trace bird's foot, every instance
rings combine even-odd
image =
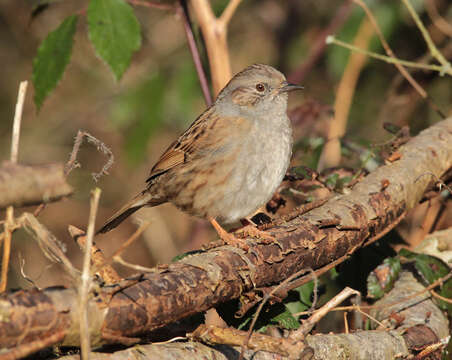
[[[211,218],[209,220],[215,229],[220,238],[223,242],[224,244],[232,246],[238,247],[248,252],[249,248],[249,247],[245,240],[241,238],[237,238],[234,234],[227,232],[224,228],[220,226],[216,220]]]
[[[261,230],[255,226],[250,224],[243,227],[236,232],[241,238],[244,238],[248,236],[251,237],[257,238],[262,241],[261,242],[266,244],[275,242],[275,238],[268,232]]]

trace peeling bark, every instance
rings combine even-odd
[[[64,174],[62,164],[30,165],[25,165],[13,164],[9,162],[4,162],[0,167],[0,210],[10,205],[17,207],[35,205],[55,201],[65,196],[70,195],[73,191],[71,186],[67,184]]]
[[[416,205],[429,185],[452,167],[452,119],[447,119],[422,132],[398,150],[401,156],[397,161],[381,167],[353,187],[349,194],[337,196],[318,208],[268,230],[275,238],[275,243],[262,243],[257,239],[248,239],[249,252],[229,246],[219,247],[184,258],[176,263],[158,268],[154,272],[101,289],[97,296],[92,298],[90,305],[94,309],[93,318],[97,319],[92,334],[95,343],[118,343],[129,344],[137,341],[141,335],[185,317],[208,309],[220,303],[239,297],[241,293],[282,281],[295,272],[307,268],[318,269],[338,259],[344,259],[358,249],[381,237],[397,224],[407,211]],[[77,327],[72,323],[77,316],[76,306],[71,307],[67,297],[71,290],[60,291],[52,289],[43,291],[39,296],[52,298],[53,310],[49,313],[57,318],[70,318],[71,328],[63,342],[68,345],[78,345]],[[28,325],[34,321],[32,314],[32,301],[39,307],[41,301],[35,299],[31,292],[23,291],[15,294],[4,294],[0,302],[0,313],[16,311],[12,302],[30,298],[28,312],[30,316],[26,324],[14,324],[14,328],[26,336],[27,342],[42,338],[42,332]],[[8,347],[25,343],[9,331],[13,324],[4,315],[0,326],[0,346]],[[62,310],[61,300],[70,309]],[[59,324],[67,320],[53,320]],[[11,339],[3,345],[5,338]]]
[[[376,309],[373,313],[377,320],[387,325],[387,329],[361,331],[345,334],[326,334],[308,335],[304,341],[291,342],[288,338],[275,338],[261,334],[253,334],[250,340],[249,347],[244,353],[244,359],[264,360],[277,359],[302,359],[333,360],[353,359],[360,360],[407,358],[427,349],[427,347],[445,340],[449,334],[447,318],[431,299],[428,292],[409,298],[424,289],[410,272],[402,272],[393,289],[381,300],[375,303]],[[127,359],[214,359],[237,360],[241,351],[240,346],[247,336],[247,332],[234,329],[224,329],[202,325],[189,337],[211,345],[207,346],[197,342],[177,342],[165,344],[157,344],[141,345],[110,354],[92,353],[91,359],[110,359],[114,360]],[[439,358],[444,344],[435,348],[428,355],[432,358]],[[404,320],[395,327],[390,325],[391,320],[395,315]],[[76,360],[79,355],[61,357],[60,360]],[[428,322],[423,318],[428,313]]]

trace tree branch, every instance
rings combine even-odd
[[[157,267],[154,272],[127,279],[115,285],[100,287],[88,303],[90,320],[93,345],[104,343],[118,343],[129,344],[139,341],[141,335],[210,308],[220,303],[237,298],[246,291],[280,282],[303,268],[319,269],[337,259],[345,259],[358,249],[378,237],[400,219],[401,215],[415,207],[422,197],[425,190],[452,166],[452,117],[425,130],[397,150],[400,155],[398,160],[381,167],[356,184],[349,194],[339,195],[319,207],[268,230],[276,240],[272,243],[262,243],[257,239],[246,239],[250,251],[228,246],[223,246],[188,256],[174,263]],[[74,290],[53,288],[40,292],[33,290],[6,294],[0,303],[0,313],[8,313],[8,321],[0,322],[0,347],[11,348],[41,339],[50,334],[66,331],[63,343],[67,345],[77,345],[77,326],[69,326],[74,320]],[[45,315],[38,316],[43,308],[47,309]],[[47,326],[39,326],[41,321]]]

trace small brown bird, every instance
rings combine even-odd
[[[190,127],[166,150],[151,170],[146,188],[110,218],[98,232],[105,233],[116,227],[125,219],[143,206],[155,206],[167,202],[171,202],[182,210],[196,216],[209,219],[223,241],[229,244],[237,244],[238,240],[217,223],[231,223],[250,215],[269,200],[283,179],[290,161],[292,146],[292,132],[291,125],[286,113],[289,91],[302,89],[301,86],[289,84],[282,73],[268,65],[256,64],[248,67],[234,76],[222,90],[212,105],[194,121]]]

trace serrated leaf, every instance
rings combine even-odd
[[[33,61],[33,70],[32,79],[35,90],[34,100],[38,110],[39,111],[45,99],[56,86],[61,78],[67,65],[70,60],[74,40],[74,36],[78,19],[77,15],[73,15],[66,18],[57,29],[48,34],[38,49],[37,54]]]
[[[115,75],[116,79],[119,80],[129,65],[133,53],[141,47],[141,40],[140,25],[133,12],[132,8],[123,0],[91,0],[87,12],[87,17],[89,37],[98,55],[108,64]]]
[[[283,312],[277,315],[271,319],[271,322],[279,325],[279,326],[284,328],[290,330],[298,329],[300,325],[298,321],[286,307],[286,310]]]

